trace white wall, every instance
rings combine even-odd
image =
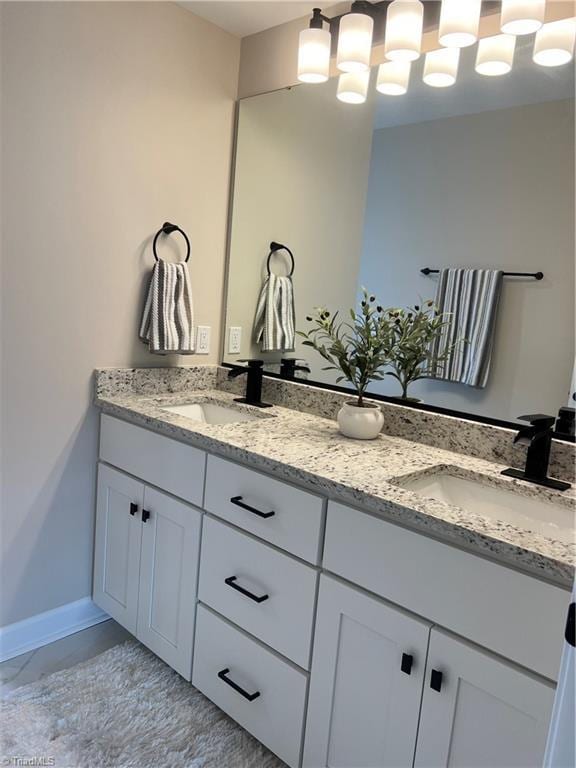
[[[545,272],[542,282],[505,278],[497,325],[491,376],[486,390],[446,382],[422,381],[412,385],[409,394],[439,406],[510,420],[524,413],[543,412],[555,413],[566,401],[574,358],[574,100],[538,104],[374,131],[360,282],[378,295],[383,304],[400,306],[435,296],[436,279],[419,274],[422,267],[474,266],[501,268],[506,271]],[[398,383],[390,379],[370,389],[397,396]]]
[[[1,2],[2,128],[2,470],[2,626],[90,594],[97,420],[91,401],[91,377],[94,367],[109,365],[158,365],[195,358],[153,358],[136,338],[143,281],[152,264],[150,238],[165,219],[172,219],[190,233],[193,250],[191,266],[198,323],[212,326],[212,354],[195,360],[214,363],[218,358],[233,117],[239,66],[239,40],[171,3]]]
[[[358,111],[338,101],[335,96],[336,81],[319,91],[313,86],[301,86],[243,100],[240,104],[232,222],[226,327],[239,326],[243,329],[241,354],[224,356],[229,362],[248,357],[281,358],[279,353],[262,354],[259,347],[253,343],[253,322],[258,295],[266,272],[265,266],[271,240],[285,243],[294,253],[296,266],[293,277],[298,331],[306,328],[305,318],[316,306],[347,307],[354,305],[361,246],[368,180],[373,114],[372,105]],[[310,354],[297,337],[295,356],[305,357],[313,368],[312,378],[322,378],[321,368],[326,364],[315,354]],[[283,275],[289,263],[274,255],[272,269]]]

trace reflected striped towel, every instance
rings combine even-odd
[[[270,274],[263,284],[258,301],[254,325],[254,334],[256,343],[261,344],[261,351],[294,351],[295,333],[295,315],[292,277]]]
[[[176,353],[181,354],[190,354],[194,352],[195,346],[193,318],[193,305],[190,278],[186,262],[172,263],[158,259],[152,273],[143,312],[139,335],[141,340],[149,345],[150,352],[158,354]]]
[[[490,269],[443,269],[440,273],[436,297],[438,312],[450,314],[450,322],[445,326],[441,335],[432,345],[433,355],[447,355],[446,359],[431,364],[429,377],[466,384],[473,387],[484,388],[487,384],[490,368],[498,305],[501,292],[503,271]]]

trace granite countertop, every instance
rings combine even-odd
[[[220,425],[204,424],[162,409],[167,406],[191,402],[212,402],[243,409],[234,402],[234,396],[220,391],[203,389],[154,396],[123,392],[112,395],[97,395],[95,402],[104,412],[274,475],[279,478],[302,485],[332,499],[353,505],[389,520],[569,588],[572,584],[576,559],[576,542],[568,543],[503,522],[467,512],[459,507],[428,498],[402,487],[402,482],[416,475],[442,473],[478,480],[487,485],[509,488],[526,497],[552,501],[565,507],[568,515],[574,514],[576,495],[574,489],[562,493],[501,476],[503,465],[383,434],[375,441],[355,441],[340,435],[335,421],[277,406],[266,410],[249,408],[258,417],[253,421]]]

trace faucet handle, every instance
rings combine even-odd
[[[241,363],[246,363],[249,367],[254,368],[258,368],[263,367],[264,361],[260,359],[243,359],[237,361]]]
[[[517,417],[521,420],[529,422],[531,426],[532,426],[538,429],[547,429],[555,425],[555,417],[542,414],[532,414]]]

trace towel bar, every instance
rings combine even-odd
[[[508,277],[523,277],[532,278],[536,280],[542,280],[544,277],[544,273],[540,271],[535,273],[519,272],[503,272],[503,276]],[[438,269],[433,269],[426,267],[420,270],[422,274],[427,275],[439,273],[441,271]]]

